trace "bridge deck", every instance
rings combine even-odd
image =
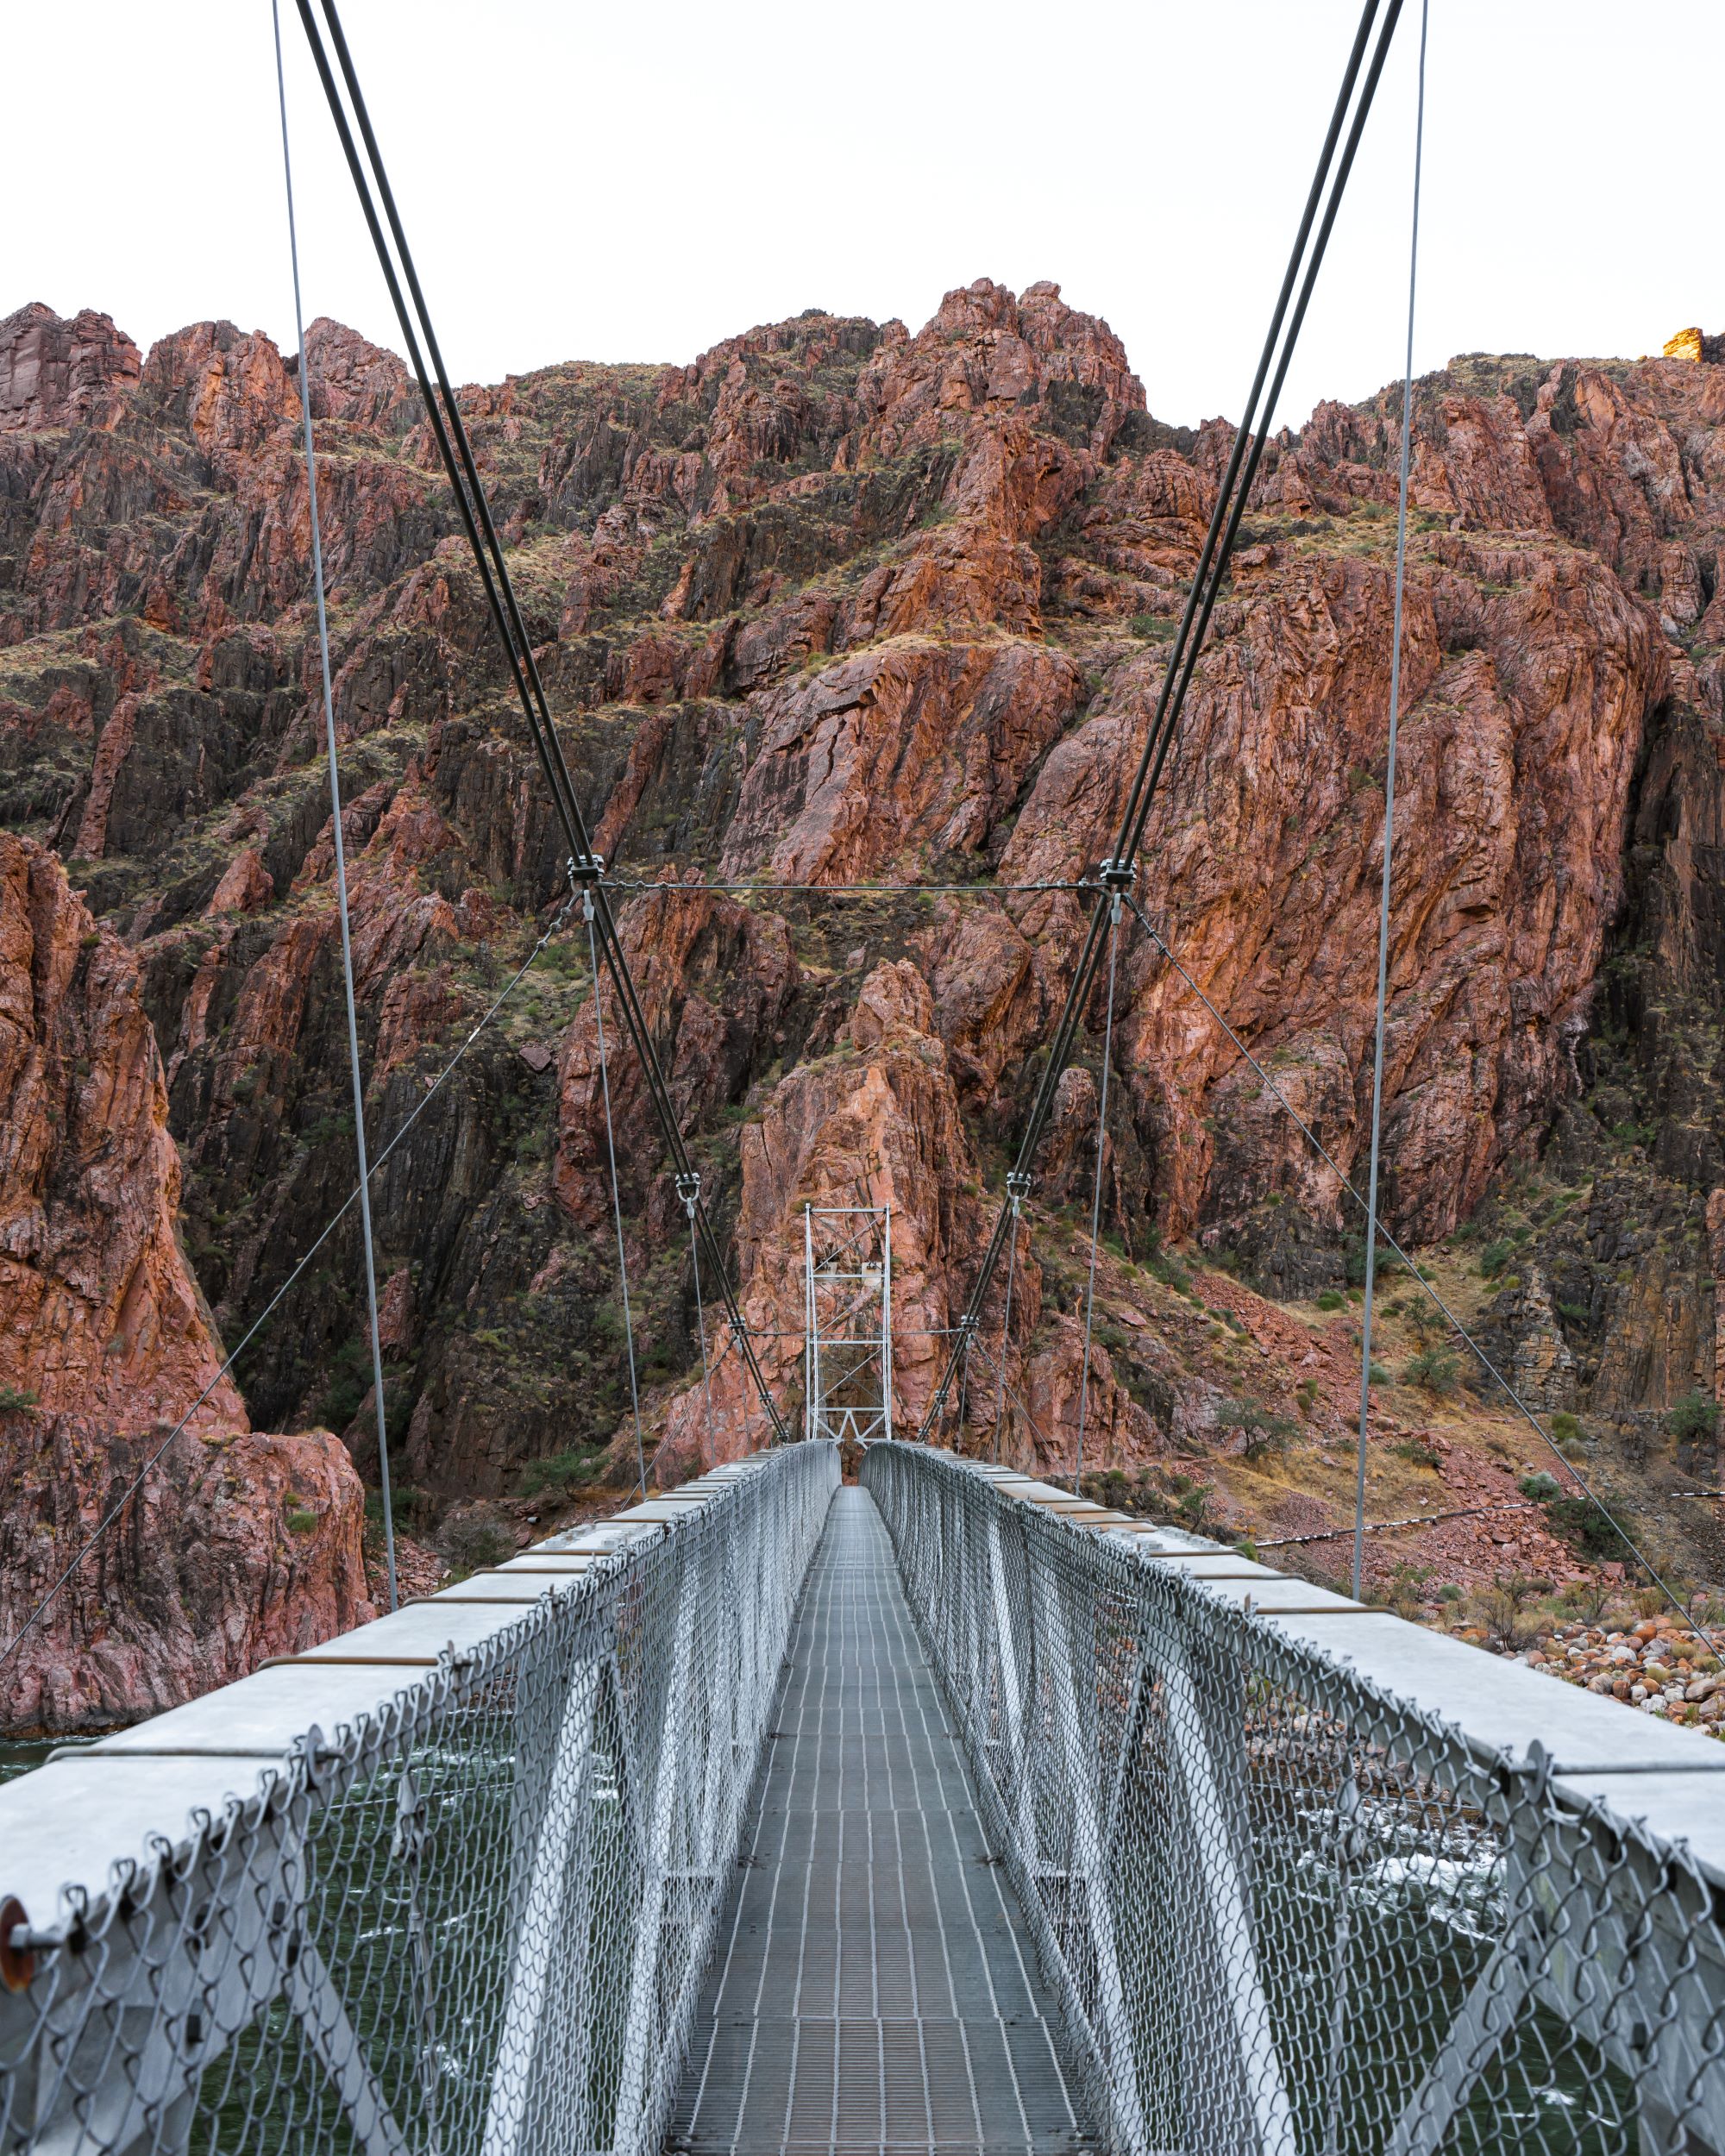
[[[888,1538],[871,1496],[857,1489],[837,1492],[797,1620],[768,1765],[737,1886],[723,1921],[670,2139],[699,2155],[784,2151],[790,2156],[915,2150],[936,2156],[1070,2149],[1084,2140],[1013,1893],[989,1855],[959,1751],[901,1591]]]

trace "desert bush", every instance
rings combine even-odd
[[[1421,1388],[1436,1397],[1446,1397],[1455,1390],[1459,1380],[1459,1365],[1454,1356],[1440,1349],[1430,1347],[1421,1350],[1408,1362],[1403,1370],[1403,1382]]]
[[[1578,1417],[1567,1411],[1557,1411],[1549,1417],[1549,1432],[1553,1442],[1565,1452],[1571,1451],[1582,1445],[1584,1434]]]
[[[1215,1420],[1219,1428],[1238,1430],[1242,1433],[1245,1457],[1254,1461],[1272,1451],[1283,1451],[1295,1433],[1297,1426],[1291,1419],[1270,1411],[1248,1396],[1226,1402],[1217,1410]]]
[[[456,1573],[467,1573],[499,1564],[515,1553],[514,1538],[501,1521],[481,1512],[467,1512],[452,1518],[446,1525],[440,1538],[441,1551]]]
[[[1668,1435],[1680,1442],[1713,1437],[1716,1427],[1717,1410],[1715,1402],[1698,1393],[1691,1393],[1675,1403],[1664,1415],[1664,1426]]]

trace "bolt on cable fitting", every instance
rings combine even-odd
[[[1031,1192],[1032,1178],[1027,1171],[1012,1170],[1006,1175],[1006,1188],[1015,1213],[1022,1203],[1027,1200]]]
[[[569,857],[567,868],[572,881],[580,884],[590,885],[598,882],[603,875],[605,868],[604,857],[597,853]]]
[[[1129,891],[1135,884],[1136,868],[1130,860],[1108,858],[1099,862],[1096,879],[1105,887],[1116,893]]]
[[[692,1222],[700,1196],[701,1177],[698,1172],[690,1171],[678,1174],[674,1179],[674,1188]]]

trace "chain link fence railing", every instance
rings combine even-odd
[[[994,1845],[1016,1885],[1047,1977],[1063,2002],[1076,2063],[1112,2147],[1174,2156],[1710,2156],[1725,2148],[1725,1940],[1719,1890],[1683,1846],[1554,1787],[1549,1759],[1513,1760],[1389,1695],[1346,1666],[1133,1551],[1001,1492],[970,1467],[894,1443],[870,1448],[862,1474],[888,1524],[909,1595],[961,1731]]]
[[[69,1891],[60,1926],[0,1938],[0,2151],[37,2155],[327,2156],[538,2156],[656,2150],[673,2096],[713,1929],[730,1882],[796,1601],[839,1476],[834,1447],[809,1444],[780,1450],[656,1539],[626,1547],[467,1653],[452,1652],[377,1713],[327,1739],[314,1727],[258,1789],[90,1892]]]

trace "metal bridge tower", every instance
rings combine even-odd
[[[808,1438],[867,1443],[892,1437],[891,1208],[805,1206],[806,1339],[805,1433]]]

